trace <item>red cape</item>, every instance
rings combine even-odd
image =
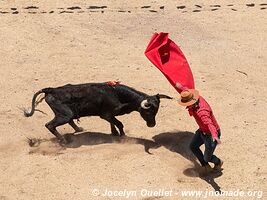
[[[173,41],[168,38],[168,33],[164,33],[154,33],[145,51],[146,56],[164,75],[179,93],[184,89],[181,88],[185,87],[189,89],[194,89],[194,79],[189,65],[184,55],[180,49]],[[180,84],[184,87],[179,88],[175,87],[176,83]]]

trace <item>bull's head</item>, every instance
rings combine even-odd
[[[160,99],[163,98],[172,99],[172,98],[166,95],[160,94],[156,94],[158,95],[150,96],[148,97],[141,102],[140,106],[139,111],[142,117],[146,122],[148,127],[153,127],[157,124],[156,123],[155,117],[158,111],[160,103]]]

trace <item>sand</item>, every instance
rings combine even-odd
[[[128,199],[182,199],[182,191],[238,191],[243,191],[247,196],[223,197],[219,199],[255,199],[259,197],[266,198],[267,159],[266,114],[267,82],[266,1],[245,2],[240,0],[224,1],[157,1],[81,1],[36,0],[30,1],[20,1],[0,2],[0,40],[1,66],[0,143],[0,200],[27,199],[127,199],[126,191],[130,194]],[[36,112],[32,118],[24,118],[21,108],[30,108],[32,94],[42,88],[59,86],[70,83],[102,82],[112,80],[119,80],[123,83],[151,95],[162,93],[178,98],[178,94],[158,70],[143,55],[153,32],[169,32],[169,37],[182,49],[193,71],[196,87],[211,105],[222,130],[222,143],[216,148],[216,154],[224,160],[224,171],[203,178],[199,177],[195,165],[196,161],[189,150],[188,146],[197,126],[186,110],[178,105],[176,100],[162,100],[155,127],[149,129],[137,112],[118,117],[124,124],[127,138],[110,137],[110,128],[107,122],[97,117],[80,118],[80,125],[86,131],[72,136],[73,142],[65,147],[59,145],[43,125],[54,117],[45,101],[37,107],[48,115]],[[65,125],[58,129],[63,134],[73,134],[72,127]],[[28,145],[27,138],[34,138],[40,142],[32,147]],[[103,196],[106,190],[112,191],[110,196]],[[218,197],[210,195],[207,199],[217,199]],[[250,197],[250,191],[255,193],[255,197]],[[194,196],[185,199],[196,199]]]

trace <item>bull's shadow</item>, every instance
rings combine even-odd
[[[160,145],[155,142],[151,140],[126,136],[121,137],[117,136],[114,136],[110,134],[101,133],[97,132],[82,132],[84,133],[69,134],[65,134],[64,136],[69,142],[70,143],[64,146],[67,148],[77,148],[83,145],[97,145],[110,143],[131,144],[139,144],[144,146],[145,153],[146,152],[150,154],[149,149],[155,149],[160,147]]]
[[[214,172],[204,177],[200,177],[198,174],[199,171],[201,166],[200,165],[197,161],[196,157],[194,156],[189,147],[191,141],[194,135],[194,133],[185,131],[179,131],[177,132],[169,132],[161,133],[153,137],[153,138],[155,142],[173,152],[175,152],[181,155],[188,160],[192,162],[193,166],[194,167],[186,169],[182,172],[187,176],[194,177],[199,177],[204,180],[213,187],[215,191],[219,191],[220,193],[220,186],[213,180],[216,178],[221,176],[223,172]]]

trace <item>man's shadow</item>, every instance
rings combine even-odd
[[[220,187],[215,181],[214,179],[221,176],[223,174],[221,171],[217,172],[213,172],[209,174],[206,176],[200,176],[198,174],[199,171],[201,166],[198,163],[196,158],[191,151],[189,147],[191,141],[194,135],[194,133],[190,132],[185,132],[180,131],[178,132],[169,132],[161,133],[153,137],[153,138],[155,142],[173,152],[175,152],[181,155],[188,160],[191,161],[194,166],[191,168],[185,169],[183,172],[186,176],[195,177],[199,176],[202,179],[204,180],[213,187],[215,191],[221,192]]]
[[[144,146],[145,153],[146,152],[150,154],[149,149],[155,149],[160,147],[160,145],[155,142],[151,140],[126,136],[121,137],[117,136],[114,136],[110,134],[106,134],[97,132],[81,132],[83,133],[69,134],[65,134],[64,136],[67,140],[69,143],[65,145],[64,146],[64,147],[69,148],[77,148],[83,145],[95,145],[111,143],[128,144],[139,144]]]

